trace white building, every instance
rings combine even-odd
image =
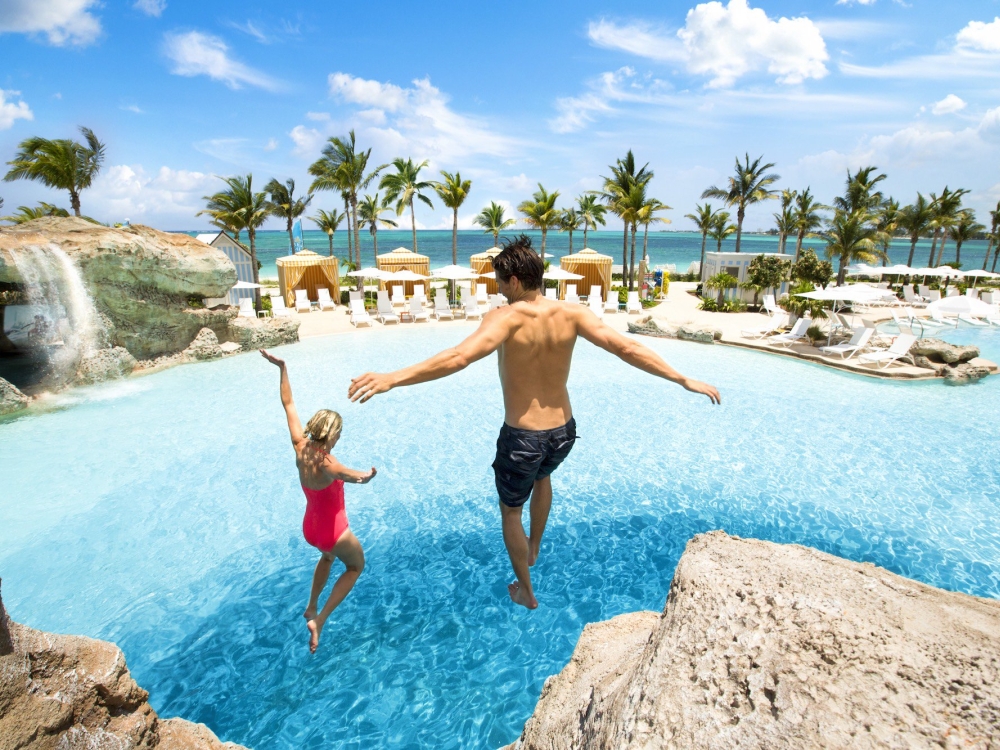
[[[704,268],[702,269],[700,278],[702,282],[718,273],[727,273],[734,277],[741,285],[746,281],[749,264],[757,255],[772,255],[790,261],[794,258],[789,254],[767,253],[706,252]],[[725,291],[724,299],[731,299],[738,298],[748,303],[753,303],[754,290],[737,287]],[[774,290],[776,299],[780,299],[781,295],[787,293],[789,286],[788,282],[783,282],[778,290]],[[715,296],[718,292],[712,293],[705,289],[702,296]],[[770,289],[760,294],[770,293]]]
[[[197,234],[196,239],[220,250],[235,264],[238,281],[253,283],[253,268],[250,254],[244,247],[225,231],[214,233]],[[254,299],[254,289],[231,289],[225,298],[218,300],[210,299],[205,301],[207,306],[213,306],[219,304],[239,305],[241,298]]]

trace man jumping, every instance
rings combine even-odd
[[[544,264],[526,235],[504,245],[505,249],[493,261],[498,287],[510,304],[487,313],[478,329],[463,342],[420,363],[391,373],[366,373],[352,380],[348,394],[351,400],[365,402],[373,396],[399,386],[408,386],[446,377],[497,351],[500,381],[504,397],[505,419],[497,441],[497,453],[493,465],[500,502],[503,537],[517,581],[508,585],[510,597],[516,603],[534,610],[538,605],[531,585],[530,568],[537,560],[552,500],[551,475],[569,454],[576,438],[576,427],[566,386],[577,336],[613,354],[634,367],[709,397],[713,403],[721,403],[715,387],[680,375],[650,349],[608,327],[586,307],[546,299],[541,292]],[[530,536],[525,535],[521,519],[522,507],[530,497]]]

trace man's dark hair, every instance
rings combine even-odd
[[[509,281],[511,277],[517,277],[523,289],[527,291],[540,289],[542,285],[542,279],[544,271],[542,260],[539,255],[532,247],[531,239],[524,233],[513,239],[504,239],[502,243],[503,250],[493,259],[493,265],[497,278],[505,282]]]

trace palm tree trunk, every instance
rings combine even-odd
[[[634,287],[635,256],[636,238],[636,230],[637,228],[635,222],[632,223],[631,238],[631,252],[629,268],[628,290],[632,291]]]
[[[955,258],[956,267],[960,267],[961,263],[960,258],[961,247],[963,243],[959,239],[956,242],[956,260]]]
[[[908,258],[907,265],[908,266],[912,267],[912,264],[915,252],[915,248],[918,240],[918,235],[914,234],[911,238],[911,243],[910,250]]]
[[[410,202],[411,216],[411,222],[413,241],[413,252],[416,253],[417,251],[417,237],[415,225],[415,212],[412,199]]]
[[[353,248],[353,244],[352,229],[350,211],[348,198],[346,196],[344,199],[345,212],[345,216],[347,224],[348,246],[348,261],[352,263],[354,259]]]
[[[328,233],[329,247],[329,256],[333,256],[334,252],[333,237],[333,232]]]
[[[586,223],[585,222],[584,231],[583,229],[584,237],[584,245],[585,249],[587,247],[588,237],[588,227]]]
[[[76,217],[81,217],[80,204],[79,194],[75,190],[71,189],[70,192],[71,202],[71,206],[73,210]]]
[[[936,253],[936,245],[937,247],[939,229],[935,229],[932,238],[932,243],[929,260],[928,261],[928,267],[934,267],[934,261]]]
[[[290,245],[290,254],[293,254],[295,251],[294,247],[293,226],[292,219],[290,216],[287,220],[287,232],[289,237]]]
[[[837,286],[843,286],[846,277],[847,259],[848,256],[846,252],[840,255],[840,263],[837,278]]]
[[[453,230],[452,249],[453,265],[457,265],[457,244],[458,218],[458,210],[457,206],[454,210],[453,219]]]
[[[706,248],[707,232],[703,231],[702,236],[701,253],[699,267],[699,278],[704,282],[704,276],[703,271],[704,267],[705,253]]]
[[[941,244],[938,251],[937,260],[934,267],[940,266],[943,258],[943,254],[947,240],[947,234],[946,232],[942,234]]]
[[[622,266],[623,282],[627,267],[627,261],[628,237],[629,229],[628,222],[623,220],[624,227],[623,240],[623,261]]]
[[[573,229],[571,228],[567,231],[569,231],[569,253],[572,254],[573,252]]]
[[[255,229],[248,226],[248,231],[253,280],[255,284],[259,284],[259,271],[256,253],[255,240]],[[254,289],[255,311],[259,312],[263,309],[261,299],[259,286]]]
[[[741,249],[742,223],[743,224],[745,213],[745,208],[741,206],[739,207],[737,217],[737,228],[735,252],[739,253]]]
[[[375,267],[377,267],[377,258],[378,254],[377,239],[377,227],[373,226],[372,236],[373,240],[373,247],[375,262]]]
[[[800,231],[797,236],[796,246],[794,260],[793,258],[793,263],[797,262],[799,258],[801,250],[804,237],[804,232]]]
[[[986,252],[984,258],[984,262],[982,268],[983,271],[985,271],[989,258],[991,252],[995,241],[991,238]]]
[[[544,265],[544,261],[546,249],[547,227],[543,226],[541,229],[542,237],[541,247],[540,251],[540,255]]]
[[[499,232],[497,231],[493,233],[494,239],[494,247],[496,247],[498,242],[498,238]]]
[[[1000,256],[1000,246],[999,244],[996,250],[995,249],[993,263],[991,268],[991,272],[996,272],[997,263]]]
[[[360,236],[359,231],[359,226],[357,216],[357,195],[352,193],[350,197],[351,199],[351,208],[353,220],[353,226],[355,250],[356,262],[359,269],[361,268]],[[359,284],[363,283],[362,282],[359,276]]]
[[[648,263],[648,229],[649,223],[645,224],[644,225],[643,254],[642,259]]]

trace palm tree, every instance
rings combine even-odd
[[[818,211],[829,210],[829,207],[818,202],[812,194],[808,186],[803,192],[796,197],[795,206],[795,225],[797,232],[796,248],[793,263],[798,261],[804,239],[808,236],[813,236],[814,231],[822,226],[823,220]]]
[[[879,207],[875,222],[876,227],[880,233],[880,240],[883,252],[882,260],[883,266],[887,265],[893,235],[898,228],[901,217],[899,202],[890,197]]]
[[[701,234],[702,238],[701,251],[699,267],[699,275],[704,265],[706,241],[709,234],[714,228],[717,212],[713,210],[709,202],[702,205],[696,205],[696,209],[695,213],[686,214],[685,217],[693,221]]]
[[[532,199],[524,201],[518,206],[518,211],[524,214],[526,224],[541,230],[542,240],[539,252],[544,261],[547,232],[550,228],[558,226],[562,212],[554,206],[560,194],[557,190],[550,193],[538,182],[538,190],[533,194]]]
[[[647,203],[646,192],[646,183],[635,185],[616,202],[617,212],[631,232],[631,247],[630,262],[623,267],[623,280],[627,275],[629,292],[633,290],[635,262],[636,231],[643,207]]]
[[[100,170],[105,156],[105,146],[89,128],[79,127],[87,145],[68,139],[50,140],[38,137],[28,138],[20,143],[18,152],[8,164],[11,168],[3,179],[8,182],[20,179],[27,179],[40,182],[48,187],[69,191],[70,203],[76,217],[80,217],[80,192],[90,186]]]
[[[876,185],[886,179],[886,174],[872,175],[878,168],[874,166],[868,166],[860,169],[852,176],[848,170],[845,194],[834,199],[833,207],[847,214],[852,214],[859,211],[874,213],[883,202],[883,194],[879,191],[873,191]]]
[[[650,224],[656,222],[660,222],[666,224],[670,224],[672,220],[662,217],[657,217],[655,214],[662,211],[673,210],[671,207],[655,198],[649,198],[639,211],[638,222],[644,226],[642,261],[648,261],[648,232]]]
[[[257,229],[268,219],[269,211],[266,192],[254,192],[252,186],[252,173],[245,176],[221,178],[228,188],[211,196],[203,197],[207,202],[207,208],[197,214],[206,213],[213,216],[215,212],[223,211],[235,224],[248,233],[251,262],[254,283],[259,285],[259,270],[256,253],[255,239]],[[255,310],[262,310],[259,286],[255,291]]]
[[[627,264],[629,223],[622,214],[630,210],[628,205],[629,195],[635,187],[640,186],[644,188],[651,180],[655,174],[648,167],[648,163],[641,168],[637,170],[633,152],[629,150],[624,159],[617,159],[615,165],[609,165],[611,176],[603,177],[603,186],[599,195],[610,210],[621,218],[623,222],[623,273]]]
[[[932,205],[922,194],[918,192],[916,201],[900,210],[899,227],[908,233],[910,240],[910,249],[906,266],[912,267],[916,245],[920,237],[932,228],[934,213]]]
[[[721,210],[715,213],[713,222],[709,234],[717,243],[717,252],[721,252],[722,248],[722,243],[726,237],[737,232],[737,225],[729,221],[731,214]]]
[[[382,218],[382,214],[391,210],[388,198],[382,200],[377,192],[374,196],[366,195],[359,204],[358,211],[361,226],[368,226],[373,240],[375,263],[376,267],[378,254],[377,241],[377,233],[379,226],[386,227],[398,227],[397,222]]]
[[[385,174],[380,181],[380,188],[386,189],[386,203],[395,202],[397,215],[401,215],[406,207],[410,208],[413,239],[413,251],[417,252],[417,239],[413,201],[417,198],[433,210],[433,203],[422,191],[434,189],[434,183],[430,181],[421,181],[419,177],[420,170],[429,164],[427,159],[416,165],[410,157],[406,159],[396,158],[391,164],[397,171],[392,174]]]
[[[932,245],[931,268],[940,265],[950,229],[958,223],[961,213],[961,198],[970,191],[963,189],[959,189],[951,192],[946,185],[940,197],[930,196],[934,199],[935,213],[934,223],[935,227],[935,237]],[[934,253],[934,244],[940,234],[941,243],[935,258]]]
[[[724,189],[714,186],[707,189],[701,195],[701,199],[714,198],[722,199],[729,206],[737,206],[737,227],[735,252],[740,252],[743,223],[747,206],[776,197],[776,191],[767,189],[781,177],[773,173],[765,174],[767,170],[775,166],[773,163],[761,164],[762,156],[750,164],[748,152],[742,165],[736,157],[735,176],[728,178],[728,187]]]
[[[316,224],[320,230],[328,233],[329,245],[329,255],[332,256],[334,252],[334,235],[342,221],[347,217],[347,213],[340,213],[336,208],[328,212],[319,208],[316,216],[310,217],[310,220]]]
[[[574,207],[563,210],[559,226],[560,231],[564,231],[568,232],[569,238],[569,253],[573,254],[573,232],[577,230],[581,227],[583,220]]]
[[[367,171],[371,150],[357,151],[355,133],[352,129],[347,137],[331,137],[322,151],[322,156],[308,168],[309,173],[315,178],[308,191],[313,192],[320,190],[334,190],[341,193],[345,201],[345,209],[349,215],[349,232],[353,227],[353,240],[356,262],[360,265],[359,229],[357,216],[358,192],[365,189],[386,165],[380,166],[371,171]]]
[[[588,229],[592,229],[596,230],[597,225],[605,226],[605,219],[606,207],[598,202],[598,196],[592,193],[588,193],[578,197],[577,202],[577,207],[578,215],[581,217],[584,235],[584,247],[587,248],[588,236]]]
[[[473,223],[484,228],[484,233],[493,235],[494,245],[497,246],[499,233],[508,228],[516,224],[516,219],[505,219],[505,208],[501,205],[491,201],[490,206],[485,208],[474,218]]]
[[[40,202],[37,206],[33,207],[23,206],[18,206],[18,213],[11,215],[0,217],[0,221],[8,221],[18,225],[39,218],[51,216],[60,217],[68,217],[69,213],[67,210],[45,202]],[[0,206],[2,206],[2,201],[0,201]]]
[[[982,270],[986,270],[986,266],[989,258],[990,252],[996,245],[996,249],[994,256],[993,271],[995,271],[996,263],[996,256],[1000,254],[1000,224],[1000,201],[998,201],[997,206],[995,210],[990,211],[991,221],[991,229],[988,236],[989,244],[986,253]]]
[[[705,281],[704,285],[706,289],[718,289],[718,294],[717,303],[720,307],[723,304],[725,289],[734,288],[739,284],[737,278],[726,272],[721,272],[714,275]],[[734,224],[733,231],[736,231]]]
[[[792,206],[797,196],[797,191],[786,189],[781,192],[781,212],[773,214],[779,235],[779,254],[785,254],[786,240],[788,235],[796,231],[795,222],[795,213]]]
[[[289,238],[291,252],[294,252],[293,221],[302,215],[314,197],[312,193],[307,194],[304,198],[294,198],[295,181],[291,177],[283,184],[273,177],[265,186],[264,190],[271,196],[268,205],[269,214],[286,220],[286,228]]]
[[[471,187],[471,180],[461,180],[460,173],[456,172],[454,175],[442,170],[441,174],[446,180],[442,183],[434,183],[434,189],[445,206],[453,210],[452,249],[452,255],[453,265],[457,265],[457,242],[458,220],[458,210],[467,197]]]
[[[950,231],[950,236],[956,243],[956,252],[955,267],[960,269],[961,265],[960,253],[962,245],[969,240],[975,235],[986,230],[986,227],[976,221],[975,214],[971,209],[967,209],[960,212],[958,220]]]
[[[882,257],[884,253],[879,244],[880,233],[874,223],[874,215],[867,210],[861,209],[850,213],[838,208],[829,223],[828,229],[824,234],[827,244],[827,258],[839,257],[840,263],[837,278],[838,286],[843,285],[848,265],[858,261],[871,262]]]

